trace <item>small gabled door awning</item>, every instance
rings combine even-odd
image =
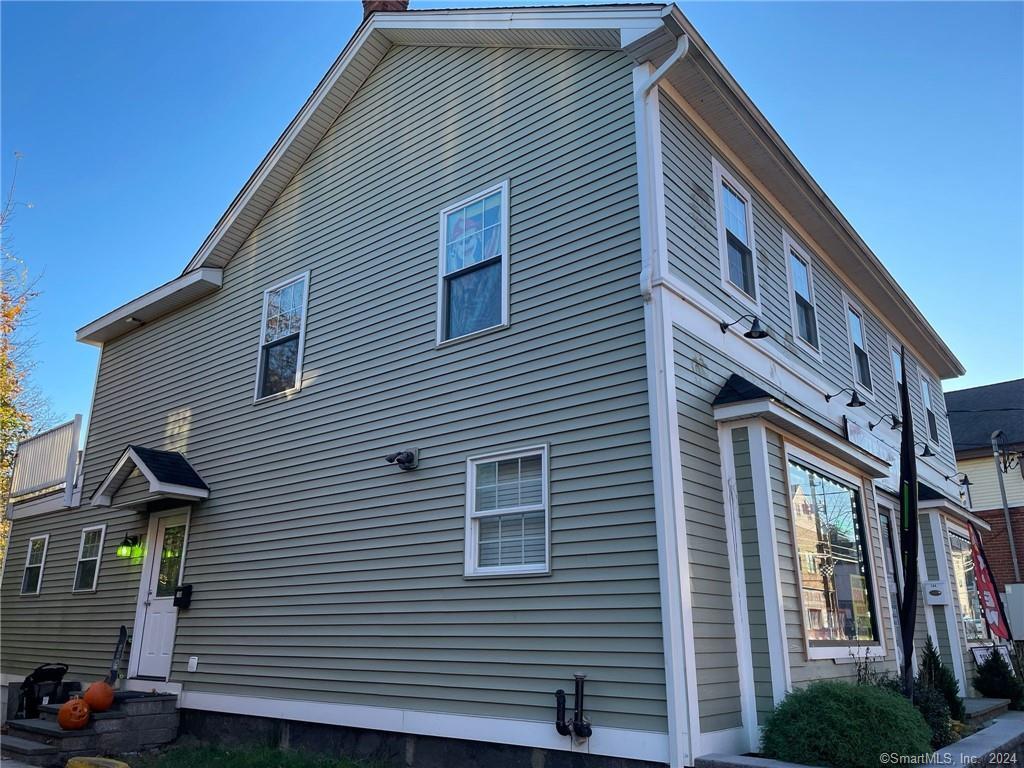
[[[209,497],[209,488],[184,456],[177,452],[153,449],[135,445],[129,445],[94,493],[90,503],[94,506],[112,506],[114,497],[120,488],[136,469],[148,482],[149,495],[147,500],[170,499],[198,501]]]

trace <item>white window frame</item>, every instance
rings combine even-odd
[[[848,350],[851,364],[852,382],[858,393],[872,401],[876,400],[874,391],[877,381],[876,370],[872,365],[868,330],[867,315],[863,307],[844,292],[843,296],[844,320],[847,332]],[[867,386],[859,381],[856,355],[849,315],[851,311],[858,315],[861,323],[862,334],[865,346],[865,351],[871,385]]]
[[[952,558],[952,543],[951,536],[956,535],[968,542],[968,549],[973,559],[973,552],[971,548],[971,536],[967,529],[954,523],[950,519],[945,519],[945,547],[951,564]],[[959,638],[966,648],[991,645],[997,642],[997,638],[993,637],[985,616],[983,606],[978,605],[982,611],[982,620],[984,624],[984,630],[986,637],[981,640],[968,640],[962,619],[958,622],[959,628]],[[956,588],[953,574],[950,570],[949,577],[950,594]],[[958,608],[954,602],[951,607],[955,618]]]
[[[256,379],[254,389],[254,403],[262,402],[288,396],[301,390],[305,335],[308,301],[310,286],[310,272],[308,271],[293,275],[269,287],[264,290],[261,315],[260,336],[257,354],[257,362]],[[270,293],[288,286],[301,280],[304,284],[298,343],[295,379],[293,386],[285,390],[261,397],[260,393],[263,371],[263,350],[265,345],[266,327]]]
[[[821,330],[820,317],[814,281],[814,263],[807,252],[785,231],[783,237],[784,256],[786,267],[792,329],[793,336],[797,343],[802,346],[816,358],[821,359]],[[814,310],[815,329],[818,343],[816,347],[800,335],[799,330],[798,311],[794,276],[792,270],[792,254],[807,264],[808,286],[810,293],[810,302]]]
[[[712,161],[715,207],[721,278],[724,289],[757,316],[761,316],[760,284],[753,211],[753,197],[744,185],[739,182],[721,163],[716,157]],[[728,246],[722,189],[723,183],[731,187],[733,192],[744,201],[751,258],[753,273],[754,295],[750,296],[743,289],[732,282],[729,276],[728,259]]]
[[[900,388],[900,379],[897,375],[897,371],[894,362],[894,353],[899,357],[901,346],[892,336],[887,334],[887,346],[889,357],[889,365],[893,380],[894,389],[896,400],[896,408],[895,412],[902,420],[903,416],[901,403]]]
[[[19,595],[24,596],[31,596],[40,594],[43,581],[43,577],[48,547],[49,533],[30,537],[28,541],[28,549],[22,574],[21,583],[19,587]],[[32,550],[32,543],[41,539],[44,541],[42,556],[39,566],[39,577],[35,591],[31,592],[22,591],[25,581],[25,575],[30,565],[30,561]]]
[[[901,597],[905,587],[901,558],[901,551],[899,539],[899,532],[895,526],[895,507],[885,503],[879,503],[876,498],[876,520],[879,536],[879,544],[883,548],[882,555],[883,576],[886,580],[886,592],[888,592],[888,583],[889,571],[885,556],[886,548],[890,552],[893,562],[893,577],[896,584],[897,596]],[[902,637],[896,633],[896,622],[899,615],[900,607],[898,603],[894,605],[889,598],[889,621],[893,639],[894,651],[898,658],[902,658]],[[887,541],[880,521],[883,516],[887,518],[889,525],[889,536]]]
[[[489,186],[444,207],[439,214],[439,239],[436,310],[436,346],[440,347],[474,338],[510,326],[510,256],[509,251],[510,233],[510,180],[506,179]],[[444,338],[447,312],[445,292],[445,262],[447,232],[446,219],[447,215],[495,192],[501,192],[501,214],[502,218],[501,235],[501,320],[497,324],[448,339]]]
[[[466,479],[465,552],[464,576],[470,577],[550,575],[551,518],[549,472],[549,447],[545,444],[474,456],[467,458]],[[542,510],[545,514],[545,558],[543,563],[511,566],[483,567],[478,566],[479,528],[477,522],[482,518]],[[475,510],[476,490],[476,470],[478,465],[499,461],[538,455],[541,456],[542,505],[536,505],[479,512]]]
[[[789,486],[789,465],[791,460],[815,470],[853,488],[859,493],[861,518],[860,522],[865,534],[865,559],[870,582],[869,597],[879,639],[870,643],[829,646],[813,646],[808,638],[807,611],[804,603],[802,580],[798,559],[798,550],[791,492],[787,491],[787,505],[794,570],[797,582],[803,640],[806,656],[810,660],[850,660],[856,656],[865,656],[870,658],[885,657],[887,652],[881,614],[878,575],[875,559],[876,553],[876,537],[870,523],[872,509],[868,508],[868,497],[862,477],[838,466],[818,455],[793,444],[787,438],[784,450],[786,481],[787,490]],[[874,508],[877,513],[877,501]]]
[[[940,439],[939,422],[938,413],[935,409],[932,396],[933,383],[930,379],[924,372],[919,370],[919,376],[922,405],[922,413],[924,417],[925,437],[929,445],[933,448],[940,448]],[[934,438],[932,437],[928,414],[930,410],[935,420],[936,434]]]
[[[106,524],[100,524],[86,527],[81,530],[79,548],[72,580],[72,593],[86,593],[95,592],[97,588],[102,560],[105,538]],[[99,529],[100,535],[97,557],[93,558],[86,558],[86,560],[96,559],[96,567],[92,585],[88,588],[77,588],[77,576],[80,564],[83,560],[82,556],[84,549],[86,534]]]

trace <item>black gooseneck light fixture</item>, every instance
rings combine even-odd
[[[837,396],[846,392],[850,392],[851,396],[850,400],[846,405],[851,408],[856,408],[863,407],[867,404],[860,398],[856,389],[852,387],[848,387],[842,389],[835,393],[831,394],[825,394],[825,401],[829,402]]]
[[[868,427],[872,431],[883,422],[889,420],[891,423],[890,430],[896,430],[901,428],[903,424],[902,420],[894,414],[889,414],[888,416],[881,418],[875,422],[869,422]]]
[[[925,441],[916,441],[914,445],[916,446],[923,445],[924,447],[922,451],[919,455],[920,457],[925,458],[934,457],[936,454],[932,452],[929,444]]]
[[[751,319],[751,324],[750,329],[743,333],[744,338],[758,340],[766,338],[770,335],[767,329],[763,327],[758,317],[752,314],[744,314],[732,322],[727,322],[723,321],[718,324],[723,334],[732,326],[741,322],[746,319]]]

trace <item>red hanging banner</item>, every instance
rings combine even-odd
[[[974,573],[976,585],[987,625],[992,635],[1007,640],[1011,639],[1007,623],[1002,608],[1001,602],[978,536],[972,524],[969,529],[974,567]]]

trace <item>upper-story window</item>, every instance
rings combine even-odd
[[[508,275],[509,271],[508,242],[508,182],[503,182],[444,209],[441,213],[440,261],[438,291],[438,343],[498,327],[508,325]]]
[[[81,534],[80,545],[74,580],[73,591],[94,591],[97,583],[106,525],[101,525],[83,529]]]
[[[903,371],[902,350],[894,343],[890,342],[889,348],[890,352],[890,358],[895,387],[897,414],[902,418],[902,406],[901,387],[903,379]]]
[[[548,489],[547,448],[539,447],[516,452],[469,459],[466,535],[466,575],[486,575],[546,573],[548,569]]]
[[[20,594],[25,595],[38,595],[41,588],[43,570],[48,544],[48,534],[30,538],[29,542]]]
[[[926,377],[923,374],[921,378],[922,401],[925,412],[927,424],[928,434],[930,441],[937,444],[939,440],[937,419],[933,405],[930,386]]]
[[[819,346],[812,266],[810,261],[788,237],[784,238],[789,259],[788,270],[790,284],[793,327],[795,336],[817,351]]]
[[[723,282],[729,290],[754,309],[758,310],[757,277],[754,231],[751,196],[736,179],[715,160],[713,164],[720,254]]]
[[[863,315],[859,309],[847,301],[848,327],[849,331],[854,372],[857,383],[870,392],[872,388],[872,383],[869,358],[867,346]]]
[[[308,272],[288,279],[266,290],[264,296],[256,393],[256,400],[300,388],[307,299]]]

